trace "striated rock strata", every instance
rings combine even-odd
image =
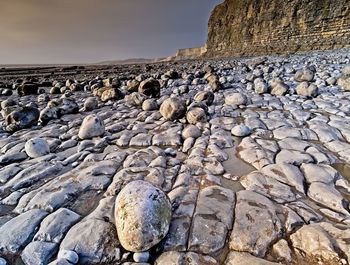
[[[275,54],[293,53],[302,51],[317,50],[322,50],[346,47],[350,47],[350,0],[272,0],[225,0],[222,4],[218,5],[213,11],[209,20],[208,31],[207,51],[206,56],[245,56]]]

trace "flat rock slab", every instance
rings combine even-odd
[[[276,265],[281,263],[270,262],[260,258],[258,258],[248,253],[243,252],[239,252],[231,251],[228,255],[225,261],[224,265],[271,265]]]
[[[34,240],[41,241],[51,242],[56,243],[60,243],[63,238],[65,234],[70,228],[73,225],[82,217],[69,209],[64,208],[60,208],[60,209],[46,217],[42,222],[39,230],[34,237]]]
[[[262,195],[251,191],[239,191],[237,194],[237,199],[235,211],[235,218],[229,244],[231,250],[248,252],[256,256],[263,257],[268,249],[269,245],[282,235],[282,225],[280,220],[277,215],[275,206],[271,201]]]
[[[117,236],[117,232],[114,224],[96,219],[84,219],[84,220],[73,226],[68,232],[61,244],[59,249],[66,250],[71,250],[76,252],[79,256],[79,260],[80,264],[102,263],[115,262],[119,261],[120,257],[120,251],[119,249],[120,245]]]
[[[26,247],[23,251],[21,255],[22,261],[27,265],[37,264],[38,265],[44,265],[48,264],[49,260],[56,254],[58,248],[58,244],[49,242],[34,241],[29,244]]]
[[[26,212],[17,216],[6,223],[0,227],[0,253],[17,253],[25,246],[30,242],[37,228],[40,223],[48,214],[45,210],[34,209]]]
[[[202,189],[199,193],[191,231],[189,241],[189,249],[193,251],[199,251],[206,254],[214,253],[223,248],[225,243],[228,231],[232,228],[233,216],[233,212],[235,201],[235,195],[231,190],[223,188],[219,186],[213,186]]]

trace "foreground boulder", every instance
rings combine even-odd
[[[160,94],[160,83],[156,79],[150,78],[149,79],[142,81],[139,86],[138,90],[139,92],[151,97],[158,97]]]
[[[96,115],[87,115],[89,116],[85,117],[79,131],[78,135],[80,139],[91,139],[91,138],[103,135],[105,131],[105,127],[103,121]]]
[[[160,112],[163,117],[167,120],[175,120],[181,118],[185,115],[186,111],[185,105],[183,101],[177,98],[169,98],[165,100],[160,107]]]
[[[125,186],[118,195],[115,204],[115,218],[118,237],[122,245],[126,250],[134,252],[140,252],[147,251],[161,241],[166,235],[169,229],[171,218],[171,204],[169,199],[165,193],[148,182],[142,181],[133,181]]]
[[[34,107],[24,107],[12,112],[6,117],[5,122],[6,127],[5,130],[9,132],[13,132],[17,131],[21,129],[28,128],[38,123],[38,121],[40,113],[38,109]]]

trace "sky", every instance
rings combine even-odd
[[[207,37],[207,25],[211,10],[223,0],[217,0],[0,0],[0,64],[92,63],[109,60],[115,60],[131,58],[153,58],[169,56],[175,54],[178,48],[198,47],[204,45]]]

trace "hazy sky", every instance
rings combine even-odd
[[[223,1],[217,0],[0,0],[0,64],[20,63],[86,63],[107,60],[144,57],[149,58],[166,56],[174,54],[178,48],[195,47],[203,45],[206,41],[207,31],[207,22],[213,7]]]

